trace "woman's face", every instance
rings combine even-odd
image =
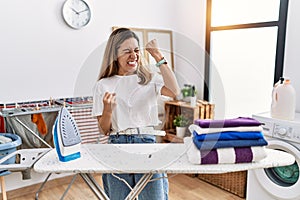
[[[119,68],[118,75],[128,75],[132,74],[136,71],[138,64],[138,63],[140,56],[140,50],[138,45],[138,41],[134,38],[130,38],[126,40],[120,45],[120,46],[118,50],[118,62]]]

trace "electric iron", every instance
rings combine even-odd
[[[58,155],[59,160],[63,162],[65,162],[77,159],[81,157],[80,151],[81,139],[80,135],[79,130],[74,119],[67,109],[64,107],[62,107],[57,116],[55,123],[53,127],[53,136],[55,148]]]

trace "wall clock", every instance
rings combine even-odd
[[[83,0],[66,0],[63,6],[62,11],[62,15],[64,19],[64,20],[71,28],[78,29],[82,28],[88,24],[91,18],[91,11],[89,6],[87,2]]]

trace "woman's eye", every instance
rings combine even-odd
[[[123,53],[126,54],[130,54],[134,52],[134,53],[138,53],[141,51],[138,49],[134,49],[136,50],[131,51],[133,50],[124,50]]]

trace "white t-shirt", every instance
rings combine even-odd
[[[92,115],[97,116],[102,115],[103,108],[103,97],[105,92],[116,93],[116,106],[113,111],[112,116],[112,127],[113,131],[120,131],[125,130],[129,128],[133,128],[149,126],[157,126],[160,122],[158,118],[157,98],[161,93],[161,89],[163,85],[163,81],[161,76],[155,75],[150,82],[146,85],[142,85],[138,84],[138,77],[135,73],[134,75],[124,76],[119,76],[117,75],[99,80],[96,84],[94,88],[93,102],[93,106]]]

